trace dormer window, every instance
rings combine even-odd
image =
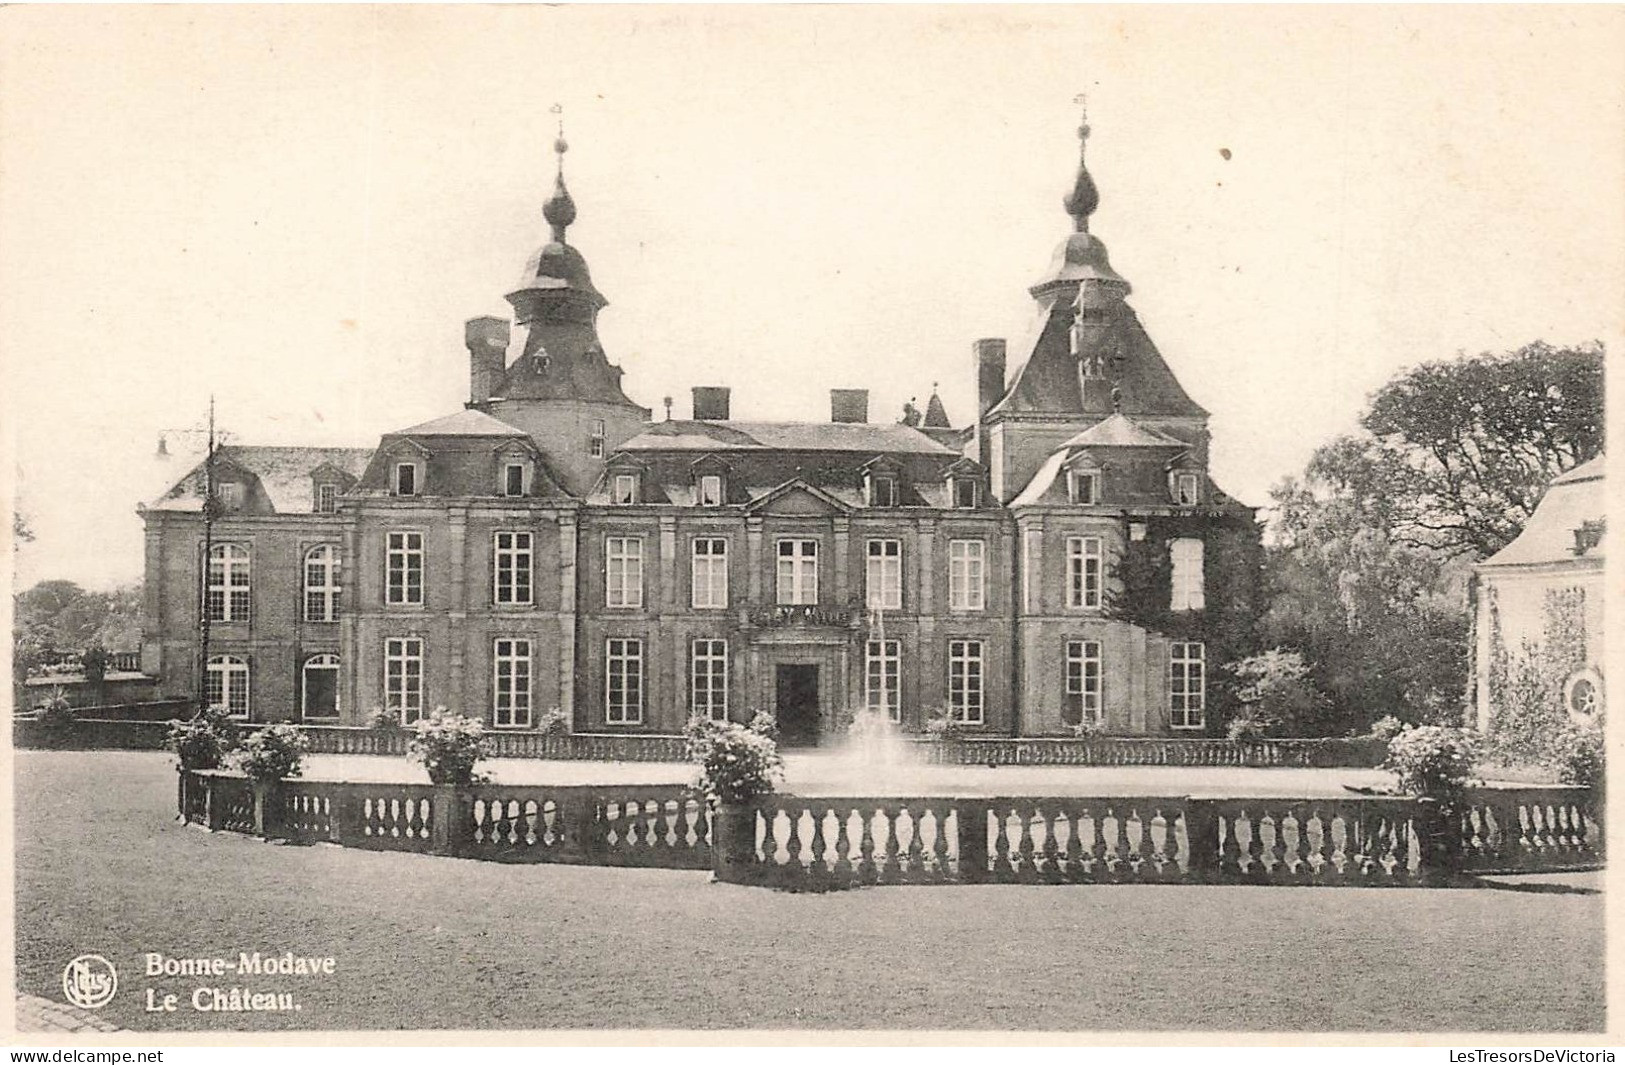
[[[638,476],[633,473],[614,473],[611,479],[611,503],[617,505],[629,505],[638,503]]]
[[[1068,474],[1068,498],[1073,504],[1093,505],[1099,501],[1099,472],[1087,470],[1070,470]]]
[[[951,489],[954,508],[972,509],[978,506],[979,498],[979,484],[975,479],[967,477],[956,477],[951,480]]]
[[[331,514],[336,513],[337,505],[338,485],[333,483],[322,483],[316,487],[316,513]]]
[[[722,506],[724,502],[724,494],[723,479],[720,474],[703,474],[698,479],[697,501],[699,506],[706,507]]]
[[[1172,480],[1173,498],[1175,503],[1182,506],[1196,505],[1199,501],[1199,478],[1195,472],[1179,471],[1173,474]]]
[[[890,473],[872,473],[867,476],[867,494],[868,505],[876,507],[895,507],[899,505],[898,479]]]
[[[588,444],[590,457],[597,458],[602,458],[605,453],[606,424],[603,419],[593,419]]]
[[[414,496],[418,494],[419,488],[419,475],[418,464],[414,462],[397,462],[394,467],[393,494],[397,496]]]
[[[526,465],[521,462],[508,462],[503,465],[503,495],[511,497],[518,497],[526,494]]]
[[[225,482],[217,486],[216,493],[221,509],[227,511],[235,511],[241,509],[243,498],[243,486],[237,482]]]

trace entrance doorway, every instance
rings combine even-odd
[[[817,745],[819,729],[819,667],[815,664],[790,663],[776,665],[776,695],[775,710],[781,741],[785,746],[804,746]]]

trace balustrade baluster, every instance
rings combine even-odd
[[[1061,857],[1064,861],[1064,879],[1070,882],[1078,882],[1088,879],[1083,860],[1084,853],[1081,841],[1084,809],[1080,807],[1072,807],[1064,812],[1068,831]]]
[[[1013,811],[1007,806],[1001,804],[991,808],[994,829],[992,863],[992,881],[997,882],[1008,882],[1015,879],[1016,872],[1011,863],[1011,848],[1008,836],[1008,820]]]
[[[1241,874],[1239,859],[1241,852],[1237,834],[1240,812],[1233,808],[1221,806],[1218,811],[1218,821],[1222,840],[1220,848],[1219,870],[1222,879],[1239,879]]]
[[[906,851],[906,863],[905,878],[912,882],[921,882],[925,879],[924,858],[927,849],[923,838],[923,817],[925,808],[922,804],[912,803],[902,808],[899,813],[899,818],[905,811],[909,816],[910,836]]]
[[[1155,847],[1153,838],[1152,821],[1155,810],[1147,803],[1142,802],[1135,805],[1129,812],[1133,814],[1139,829],[1139,836],[1135,849],[1138,859],[1134,869],[1136,878],[1142,880],[1154,879],[1159,870],[1155,858]]]
[[[884,859],[879,871],[878,882],[883,883],[897,883],[901,878],[899,856],[900,852],[899,823],[901,816],[901,806],[894,811],[889,805],[882,805],[879,811],[882,825],[886,828],[886,839],[883,853]]]
[[[1114,803],[1105,812],[1112,826],[1110,834],[1111,842],[1109,860],[1109,869],[1112,880],[1119,882],[1132,879],[1133,871],[1130,859],[1131,853],[1128,836],[1126,809],[1121,803]]]
[[[858,881],[864,884],[874,884],[877,880],[877,871],[874,859],[875,843],[873,828],[874,811],[866,806],[861,812],[860,862],[858,869]]]
[[[1042,837],[1042,845],[1038,848],[1037,855],[1040,862],[1039,874],[1046,883],[1058,883],[1063,878],[1058,859],[1060,849],[1057,842],[1057,824],[1064,816],[1063,812],[1058,806],[1039,806],[1035,812],[1035,820]]]

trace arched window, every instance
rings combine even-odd
[[[337,620],[338,597],[340,592],[339,575],[339,557],[337,549],[331,545],[319,545],[308,550],[304,559],[304,613],[306,622],[332,622]]]
[[[205,684],[205,698],[210,708],[223,709],[231,716],[246,718],[249,712],[249,665],[241,658],[230,655],[217,655],[208,659]]]
[[[206,602],[207,616],[211,622],[245,622],[249,619],[250,605],[250,554],[247,548],[236,544],[218,544],[211,547],[207,569]]]
[[[301,688],[303,715],[307,718],[330,718],[339,716],[338,682],[340,661],[338,655],[325,653],[312,656],[305,661],[302,671]]]

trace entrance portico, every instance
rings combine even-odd
[[[848,632],[835,630],[825,632],[799,627],[789,630],[774,630],[758,634],[748,649],[749,672],[748,693],[753,707],[772,713],[778,720],[782,741],[788,746],[813,746],[826,741],[836,729],[842,710],[857,704],[851,687],[857,676],[850,666],[851,644]]]

